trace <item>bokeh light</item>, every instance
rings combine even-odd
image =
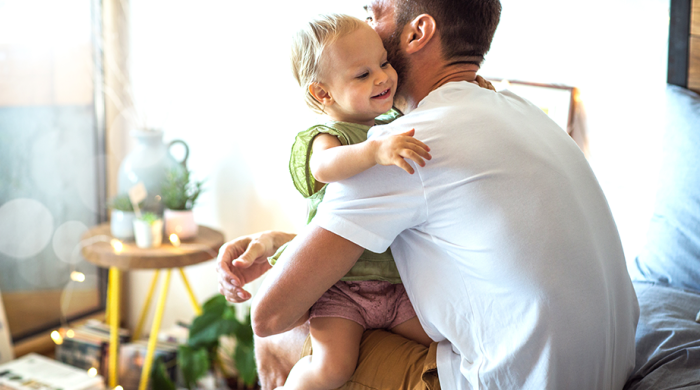
[[[86,278],[85,275],[86,274],[81,273],[83,272],[73,271],[70,276],[71,280],[78,282],[84,282]]]
[[[34,256],[43,250],[49,242],[53,233],[54,218],[48,208],[36,200],[24,198],[19,198],[9,201],[0,207],[0,252],[11,257],[22,259]]]
[[[54,342],[55,344],[60,345],[63,343],[63,338],[59,332],[55,330],[51,332],[51,338]]]
[[[120,241],[116,239],[112,239],[111,238],[110,243],[114,250],[117,254],[121,253],[123,250],[123,243]]]
[[[55,232],[53,238],[53,248],[55,253],[60,260],[67,263],[76,263],[80,261],[79,251],[77,247],[80,245],[81,237],[89,228],[83,223],[79,221],[67,221],[58,227]]]

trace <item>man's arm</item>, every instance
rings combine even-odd
[[[312,223],[289,245],[280,259],[268,274],[254,300],[252,311],[252,323],[255,334],[262,337],[278,334],[292,328],[297,322],[322,295],[352,268],[364,249],[353,243]]]

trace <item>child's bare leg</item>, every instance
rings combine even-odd
[[[419,343],[427,347],[434,341],[426,334],[419,321],[417,316],[410,319],[398,325],[391,329],[392,332]]]
[[[317,317],[310,320],[310,332],[313,350],[313,355],[302,358],[293,368],[284,386],[284,390],[292,390],[301,389],[308,390],[317,389],[321,390],[334,389],[341,386],[347,382],[355,371],[358,359],[360,343],[364,328],[356,322],[340,318],[330,317]]]

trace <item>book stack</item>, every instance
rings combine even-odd
[[[119,383],[125,390],[138,389],[144,363],[147,352],[148,342],[144,340],[140,340],[135,342],[125,344],[120,347],[119,364]],[[178,346],[176,343],[164,342],[157,342],[153,362],[153,367],[160,358],[165,364],[168,375],[173,382],[177,383],[177,354]]]
[[[110,331],[108,326],[101,322],[96,320],[90,320],[85,324],[73,329],[64,336],[62,344],[57,344],[55,354],[56,360],[84,370],[95,368],[99,374],[108,379],[108,363],[110,336]],[[119,344],[128,342],[129,338],[129,332],[125,329],[120,329],[119,334]]]
[[[13,361],[0,365],[0,390],[101,390],[105,389],[103,378],[97,375],[90,375],[87,371],[67,365],[37,354],[31,353]]]

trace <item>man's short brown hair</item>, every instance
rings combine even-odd
[[[489,49],[497,26],[500,19],[501,5],[499,0],[395,0],[395,14],[397,31],[401,31],[405,25],[419,15],[428,14],[434,18],[441,37],[444,58],[448,60],[463,57],[478,57],[482,60]]]

